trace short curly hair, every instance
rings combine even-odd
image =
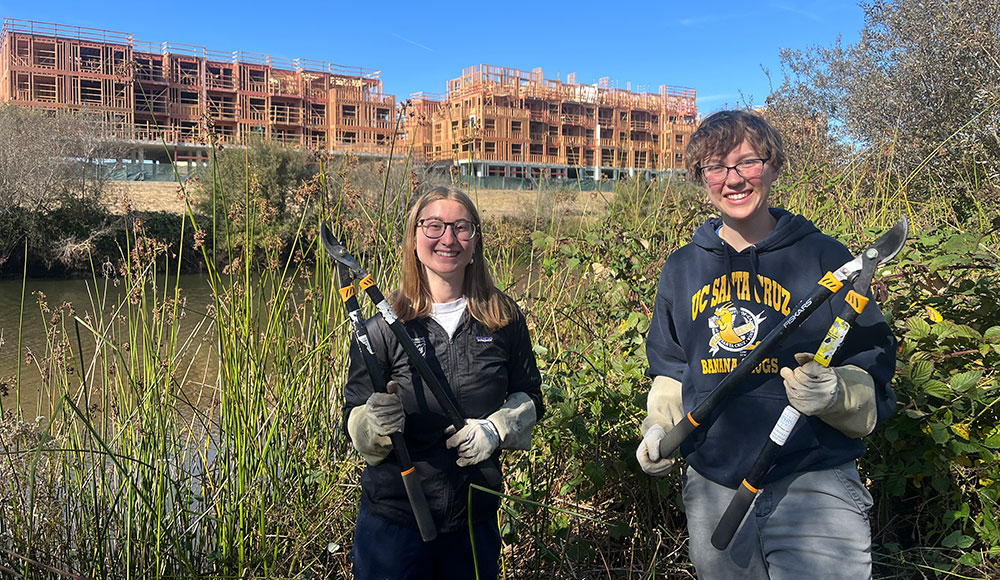
[[[776,129],[757,113],[743,110],[728,110],[714,113],[702,121],[698,128],[691,137],[685,152],[686,170],[697,179],[701,179],[701,163],[711,156],[724,157],[746,140],[757,153],[768,158],[768,163],[779,174],[786,160],[783,149],[781,136]]]

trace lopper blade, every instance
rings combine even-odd
[[[353,276],[359,278],[363,278],[365,274],[364,270],[357,261],[347,250],[334,235],[326,223],[321,223],[320,235],[321,241],[328,255],[336,261],[350,270]]]
[[[904,215],[895,225],[876,240],[866,251],[876,250],[878,259],[878,265],[882,265],[895,257],[904,245],[908,232],[908,218]]]

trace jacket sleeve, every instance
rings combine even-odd
[[[647,373],[650,377],[663,376],[672,378],[678,381],[682,381],[687,367],[687,357],[681,345],[671,311],[672,306],[670,292],[670,263],[669,258],[661,272],[654,304],[654,310],[646,340],[646,353],[649,366]]]

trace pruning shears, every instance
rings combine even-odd
[[[869,300],[866,296],[877,268],[896,256],[904,244],[908,228],[906,216],[859,255],[837,270],[847,272],[846,280],[852,280],[851,288],[845,297],[845,304],[841,312],[833,322],[812,360],[824,366],[828,366],[845,339],[852,325],[863,311]],[[799,420],[801,413],[789,404],[784,409],[771,432],[767,441],[721,518],[711,539],[713,546],[721,550],[727,548],[755,497],[764,478]]]
[[[905,216],[864,251],[832,272],[827,272],[818,282],[813,292],[794,307],[786,318],[767,334],[753,350],[719,383],[715,389],[666,434],[660,442],[660,457],[670,456],[690,434],[709,417],[711,413],[738,384],[743,380],[792,332],[797,328],[828,299],[842,288],[845,282],[855,283],[860,277],[867,264],[871,271],[860,292],[854,291],[845,299],[860,302],[854,296],[863,299],[876,267],[894,257],[902,247],[908,230],[908,222]],[[850,324],[842,331],[845,337]]]

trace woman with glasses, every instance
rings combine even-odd
[[[385,323],[375,316],[367,325],[371,343],[386,379],[396,383],[396,393],[375,393],[356,344],[352,346],[349,376],[345,391],[347,428],[354,446],[368,462],[361,480],[362,492],[352,554],[355,579],[461,579],[497,577],[500,540],[497,524],[498,496],[470,488],[471,483],[499,491],[499,482],[486,482],[479,467],[486,461],[497,465],[501,449],[529,449],[533,424],[543,415],[540,380],[524,315],[511,299],[495,287],[484,257],[481,224],[475,205],[464,192],[439,186],[417,199],[407,215],[402,246],[400,286],[389,301],[440,382],[466,419],[466,426],[456,433],[436,400],[422,384],[416,370]],[[429,504],[438,535],[428,543],[422,540],[400,476],[400,467],[388,435],[401,431]],[[474,526],[470,541],[469,518]]]
[[[686,461],[683,492],[691,559],[701,579],[751,579],[832,578],[856,580],[871,577],[871,537],[868,516],[873,500],[859,477],[855,461],[866,451],[862,439],[895,410],[895,396],[889,384],[895,368],[895,337],[877,308],[866,307],[828,368],[812,361],[812,356],[843,305],[830,299],[782,342],[679,448]],[[670,255],[663,267],[647,340],[648,374],[653,378],[637,458],[643,470],[654,477],[667,474],[675,458],[660,456],[659,444],[665,433],[700,403],[745,356],[811,292],[823,275],[852,259],[849,251],[802,216],[769,207],[770,190],[785,161],[780,135],[761,116],[745,111],[723,111],[707,117],[692,136],[686,151],[688,170],[704,187],[709,201],[722,214],[699,227],[690,243]],[[804,415],[779,454],[747,516],[726,550],[717,550],[709,541],[728,504],[759,454],[784,407],[790,404]]]

